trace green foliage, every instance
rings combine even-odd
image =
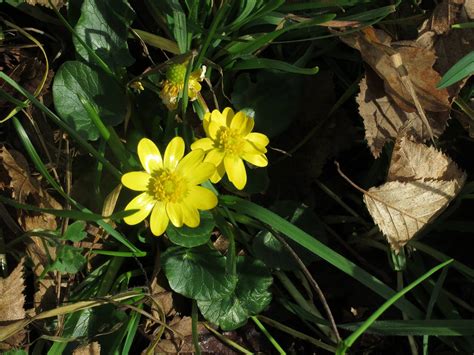
[[[49,270],[56,270],[63,273],[69,273],[73,274],[78,272],[86,263],[86,258],[82,254],[82,248],[80,248],[64,244],[65,245],[58,245],[56,249],[56,258],[54,262],[50,265]]]
[[[215,222],[213,217],[211,213],[207,211],[200,211],[201,221],[199,226],[195,228],[191,228],[186,226],[180,227],[182,228],[177,228],[170,224],[167,229],[167,234],[170,240],[175,244],[184,247],[191,248],[199,246],[207,243],[211,239],[211,234],[215,227]]]
[[[438,88],[442,89],[454,84],[455,83],[462,80],[470,75],[474,74],[474,50],[462,58],[455,64],[444,74],[442,78],[438,84]]]
[[[253,81],[250,74],[246,73],[239,75],[235,82],[231,98],[233,106],[238,110],[246,108],[252,108],[255,112],[255,124],[256,130],[266,134],[271,138],[280,134],[288,127],[298,114],[299,104],[302,92],[301,76],[263,71],[256,74],[256,78]]]
[[[97,128],[91,120],[86,110],[81,102],[80,97],[87,99],[95,108],[104,122],[108,125],[116,125],[122,122],[126,113],[127,107],[127,99],[124,90],[112,78],[101,71],[101,70],[78,61],[71,61],[65,63],[61,66],[56,74],[53,85],[53,95],[55,107],[62,119],[79,133],[83,137],[89,140],[97,140],[100,136]]]
[[[171,247],[162,255],[163,268],[171,288],[175,291],[189,298],[200,300],[210,300],[222,298],[232,292],[235,286],[235,280],[226,272],[226,258],[217,251],[207,246],[193,248]]]
[[[62,239],[68,240],[72,242],[78,242],[83,240],[87,235],[85,231],[86,223],[83,221],[77,221],[68,226],[67,230],[66,231],[62,237]]]
[[[105,0],[84,0],[82,4],[80,17],[74,29],[77,35],[111,68],[118,73],[122,67],[126,67],[132,64],[135,60],[129,54],[127,42],[128,33],[128,29],[134,17],[134,12],[126,0],[116,0],[112,7],[109,1]],[[73,40],[75,46],[76,52],[81,59],[90,64],[95,63],[87,48],[86,49],[75,36]]]
[[[232,293],[214,299],[198,300],[198,305],[203,315],[206,319],[219,326],[224,330],[232,330],[244,325],[249,317],[260,313],[267,307],[271,300],[271,292],[268,290],[272,283],[272,277],[268,270],[262,262],[246,257],[239,257],[237,260],[237,273],[238,281]]]

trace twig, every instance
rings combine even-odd
[[[332,329],[338,343],[342,340],[340,336],[333,316],[324,294],[316,281],[312,276],[307,268],[299,257],[293,249],[277,232],[272,230],[272,234],[282,243],[296,261],[308,280],[310,284],[317,294],[325,310]]]

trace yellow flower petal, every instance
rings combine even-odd
[[[216,109],[212,111],[210,119],[210,122],[214,122],[216,124],[220,127],[222,126],[226,126],[226,120],[222,113]]]
[[[167,203],[166,206],[166,211],[169,218],[172,224],[176,227],[182,227],[183,223],[183,213],[180,204],[176,203]]]
[[[262,147],[262,148],[266,147],[269,143],[269,140],[267,136],[261,133],[252,132],[245,136],[245,139],[249,141],[257,146],[257,148]]]
[[[177,165],[180,159],[183,157],[185,148],[184,140],[179,136],[173,138],[169,143],[166,149],[164,156],[164,167],[168,169],[174,169]]]
[[[156,145],[149,139],[143,138],[138,142],[137,152],[141,163],[146,172],[150,173],[155,170],[162,169],[163,167],[162,157],[160,152]]]
[[[186,197],[185,203],[195,207],[200,210],[208,210],[214,208],[217,204],[218,201],[216,195],[211,191],[203,187],[199,186],[194,186],[189,189],[187,199]]]
[[[183,203],[182,205],[181,203],[181,207],[183,214],[183,223],[189,227],[193,228],[197,227],[200,223],[200,216],[198,210],[194,207]]]
[[[243,154],[249,154],[254,155],[265,154],[267,151],[268,150],[264,147],[260,146],[248,141],[244,141],[243,150]]]
[[[214,184],[218,182],[222,179],[225,174],[225,167],[223,162],[221,162],[217,167],[214,173],[211,177],[210,179],[213,184],[214,182]]]
[[[225,169],[227,173],[229,179],[234,185],[237,189],[242,190],[245,186],[247,181],[247,177],[245,167],[243,162],[241,158],[234,156],[225,156],[224,161]]]
[[[204,160],[204,162],[206,162],[214,164],[216,166],[218,166],[222,161],[224,157],[224,152],[221,152],[223,151],[217,149],[213,149],[208,153],[207,154]]]
[[[215,165],[211,163],[201,163],[195,167],[191,170],[187,172],[186,177],[190,185],[197,185],[201,184],[207,180],[215,173],[216,169]]]
[[[214,142],[209,138],[203,138],[201,139],[200,139],[191,144],[191,148],[192,150],[199,149],[206,151],[213,149],[214,145]]]
[[[217,138],[217,134],[221,128],[222,126],[217,123],[214,121],[210,121],[208,127],[208,135],[211,139],[216,140]]]
[[[253,128],[254,124],[254,120],[248,117],[244,112],[240,111],[235,114],[235,115],[232,120],[230,126],[230,128],[236,131],[240,134],[245,136],[251,132]]]
[[[137,172],[130,172],[123,175],[121,179],[122,184],[128,188],[135,191],[146,191],[149,183],[150,176],[148,173],[140,171],[135,171]]]
[[[200,164],[202,163],[205,154],[203,150],[199,149],[198,150],[194,150],[185,156],[178,164],[176,171],[183,175],[189,174],[193,174],[193,170]]]
[[[227,127],[230,127],[232,119],[233,118],[235,113],[234,112],[232,108],[228,107],[227,107],[223,110],[222,115],[224,117],[226,124]]]
[[[162,235],[165,231],[169,223],[169,219],[166,212],[165,203],[161,202],[157,202],[155,206],[152,211],[150,218],[150,224],[151,232],[156,236]]]
[[[245,154],[241,157],[250,163],[258,167],[264,167],[268,165],[268,160],[264,154],[255,155],[253,154]]]
[[[143,193],[133,198],[125,208],[125,210],[138,210],[137,212],[131,215],[124,218],[125,222],[130,225],[134,225],[139,223],[143,221],[149,214],[156,202],[148,193]]]

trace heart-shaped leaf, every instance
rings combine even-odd
[[[201,211],[200,214],[201,221],[198,227],[192,228],[185,226],[177,228],[170,224],[166,231],[169,238],[174,244],[185,247],[190,248],[198,246],[205,244],[209,241],[212,232],[215,226],[215,222],[211,212],[205,211]]]
[[[131,65],[134,60],[129,54],[127,42],[128,30],[134,16],[134,12],[126,0],[115,0],[112,7],[110,2],[106,0],[84,0],[81,9],[81,15],[74,29],[78,35],[110,68],[114,70]],[[89,63],[94,63],[94,59],[90,57],[90,54],[84,46],[74,37],[73,39],[76,51],[82,59]]]
[[[96,127],[91,120],[80,99],[81,96],[93,105],[106,125],[115,125],[121,123],[126,113],[127,98],[124,90],[109,76],[99,70],[81,62],[75,61],[64,62],[57,72],[54,80],[53,89],[53,96],[55,107],[61,118],[65,121],[86,139],[91,140],[95,140],[99,138],[99,133]]]
[[[258,314],[266,308],[271,300],[271,292],[268,290],[272,283],[272,277],[269,271],[262,262],[248,257],[239,257],[237,261],[237,267],[238,281],[233,293],[226,296],[211,300],[198,300],[198,306],[205,318],[213,323],[218,325],[224,330],[230,330],[235,329],[243,325],[250,316]]]
[[[235,286],[235,281],[226,272],[226,258],[217,251],[207,246],[203,246],[194,248],[170,247],[162,256],[162,262],[165,273],[171,288],[176,292],[193,299],[200,300],[209,300],[222,298],[231,293]]]

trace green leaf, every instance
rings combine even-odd
[[[83,267],[86,262],[86,258],[82,254],[82,248],[78,248],[68,245],[61,245],[57,247],[56,261],[50,266],[50,270],[57,270],[63,273],[76,273]]]
[[[74,242],[78,242],[84,239],[87,235],[87,234],[84,230],[87,224],[83,221],[77,221],[68,226],[67,230],[66,231],[62,237],[62,239],[68,240]]]
[[[262,262],[248,257],[239,257],[237,261],[237,269],[238,281],[233,293],[217,299],[209,300],[198,300],[198,306],[201,312],[206,319],[219,326],[224,330],[233,330],[245,324],[248,318],[253,315],[257,315],[267,307],[271,300],[271,293],[269,290],[273,280],[271,274]]]
[[[445,88],[473,74],[474,74],[474,51],[472,51],[462,58],[455,64],[444,74],[437,87],[440,89]]]
[[[79,37],[107,64],[116,71],[120,68],[128,66],[132,64],[135,60],[129,54],[127,42],[128,30],[134,16],[134,12],[126,0],[115,0],[112,7],[110,1],[104,0],[84,0],[81,9],[81,15],[74,29]],[[85,47],[75,38],[73,39],[76,51],[80,58],[89,63],[94,63],[94,61]]]
[[[124,91],[110,76],[106,75],[101,71],[86,64],[76,61],[70,61],[64,63],[59,69],[56,74],[53,85],[53,98],[56,109],[61,118],[72,127],[83,137],[89,140],[97,140],[99,136],[98,130],[90,118],[79,97],[81,96],[90,102],[97,111],[105,124],[114,126],[122,122],[127,110],[127,98]]]
[[[302,68],[283,61],[271,59],[263,58],[249,58],[251,59],[240,60],[232,66],[232,70],[240,70],[263,69],[272,69],[284,72],[297,74],[312,75],[316,74],[319,70],[319,67],[309,68]]]
[[[357,280],[382,297],[387,299],[396,294],[394,290],[372,275],[346,258],[331,249],[291,223],[265,208],[253,203],[234,196],[224,196],[220,195],[220,202],[239,213],[248,215],[270,226],[275,230],[280,232],[320,257],[324,260],[353,278]],[[402,297],[394,306],[405,312],[412,318],[420,318],[424,316],[422,312],[412,303]]]
[[[237,77],[232,94],[231,100],[235,108],[239,110],[246,108],[252,108],[255,112],[255,131],[264,133],[270,137],[274,137],[283,132],[291,123],[296,116],[299,108],[303,90],[301,76],[263,71],[257,72],[255,81],[253,81],[248,73],[242,74]]]
[[[170,224],[166,232],[170,240],[175,244],[183,247],[190,248],[198,246],[205,244],[209,241],[212,232],[215,226],[215,222],[212,213],[205,211],[200,212],[201,217],[201,221],[198,227],[192,228],[185,226],[177,228]]]
[[[379,321],[375,321],[367,331],[367,333],[371,333],[394,336],[406,336],[410,335],[415,336],[427,335],[434,336],[474,336],[474,320],[461,320],[439,319],[437,320],[401,320]],[[358,329],[363,323],[354,323],[352,324],[342,324],[338,325],[343,329],[352,330]]]
[[[256,257],[263,261],[269,267],[284,270],[296,270],[300,268],[299,266],[288,250],[271,232],[266,231],[262,231],[253,239],[252,248]],[[280,201],[271,208],[278,214],[311,235],[316,236],[321,241],[326,242],[327,238],[325,230],[318,216],[305,206],[295,201]],[[317,256],[293,241],[282,236],[303,262],[306,265],[319,259]]]
[[[234,290],[235,282],[226,272],[226,258],[217,251],[212,249],[208,245],[194,248],[170,247],[162,256],[163,267],[171,288],[176,292],[193,299],[200,300],[204,300],[219,299],[229,294]]]

